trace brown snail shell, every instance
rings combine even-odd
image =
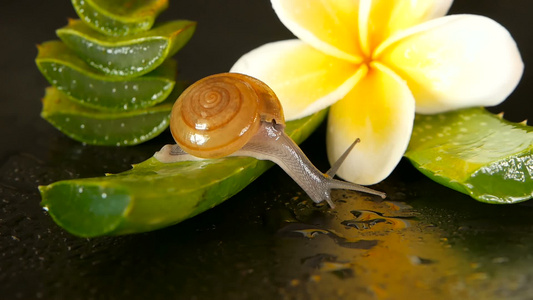
[[[261,121],[272,122],[284,127],[285,123],[281,104],[274,92],[264,83],[252,77],[236,73],[223,73],[207,77],[198,81],[185,90],[175,103],[171,113],[170,122],[170,127],[172,135],[179,146],[188,153],[194,156],[202,158],[217,158],[226,156],[240,149],[249,141],[259,128]]]

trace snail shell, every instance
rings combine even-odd
[[[223,73],[204,78],[196,82],[183,92],[174,105],[170,117],[170,127],[173,138],[181,148],[191,155],[202,158],[217,158],[226,156],[242,148],[252,137],[258,131],[261,121],[278,124],[282,129],[285,125],[282,107],[274,92],[264,83],[252,77],[236,73]]]

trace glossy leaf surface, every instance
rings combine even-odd
[[[529,199],[533,196],[533,127],[509,122],[480,108],[472,108],[443,114],[422,116],[417,114],[414,129],[410,144],[405,156],[423,173],[435,181],[466,194],[482,202],[502,204],[519,202]]]
[[[88,108],[68,99],[65,94],[52,87],[46,89],[41,116],[59,130],[71,138],[84,143],[95,145],[120,146],[138,144],[153,138],[158,135],[168,127],[169,121],[169,115],[174,101],[184,88],[180,86],[175,88],[168,100],[158,105],[140,110],[117,112],[109,112]]]
[[[93,67],[106,74],[111,76],[134,77],[145,74],[159,66],[165,59],[172,56],[188,42],[194,32],[196,26],[195,22],[183,20],[173,21],[162,24],[148,31],[124,37],[111,37],[94,30],[80,20],[70,20],[68,25],[55,31],[60,39],[86,62]]]
[[[72,0],[72,3],[78,16],[93,28],[107,35],[116,36],[122,36],[144,31],[149,30],[152,26],[157,16],[168,7],[168,0]]]
[[[75,101],[82,105],[98,109],[113,110],[134,110],[151,106],[163,101],[170,93],[175,83],[176,71],[176,63],[172,60],[167,60],[159,67],[144,76],[128,79],[121,79],[107,76],[96,71],[82,60],[61,41],[48,41],[38,46],[39,51],[36,61],[38,68],[48,81]]]
[[[42,204],[58,224],[73,234],[84,236],[114,235],[153,230],[180,222],[215,206],[240,191],[270,167],[272,163],[248,157],[234,157],[210,160],[164,164],[152,157],[125,172],[104,177],[61,181],[39,188],[42,196]],[[326,111],[321,111],[309,117],[287,123],[286,132],[299,144],[325,119]]]

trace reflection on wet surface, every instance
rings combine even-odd
[[[510,258],[497,256],[489,262],[480,259],[467,248],[470,241],[459,241],[454,233],[440,223],[445,222],[453,227],[453,216],[437,210],[430,214],[426,203],[416,203],[412,206],[402,201],[384,201],[355,193],[342,191],[334,193],[337,209],[330,210],[305,200],[293,201],[287,206],[294,211],[294,219],[286,221],[279,231],[280,240],[277,254],[292,262],[283,268],[305,270],[305,272],[297,272],[285,289],[287,298],[322,299],[327,296],[348,299],[500,299],[501,297],[523,299],[533,290],[523,283],[531,281],[531,270],[520,276],[508,277],[500,270],[495,271],[494,264],[506,264],[510,262]],[[470,231],[463,226],[456,227],[460,231]],[[531,255],[526,262],[531,266]],[[528,237],[531,244],[531,232]],[[492,212],[496,207],[488,209]],[[531,227],[531,220],[527,226]]]

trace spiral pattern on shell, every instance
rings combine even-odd
[[[216,158],[228,155],[236,151],[246,144],[255,133],[260,125],[261,121],[271,122],[273,120],[283,123],[281,105],[273,93],[265,84],[254,78],[245,75],[233,73],[222,73],[203,78],[195,83],[185,90],[175,103],[171,113],[170,124],[171,132],[178,145],[188,153],[201,158]]]

